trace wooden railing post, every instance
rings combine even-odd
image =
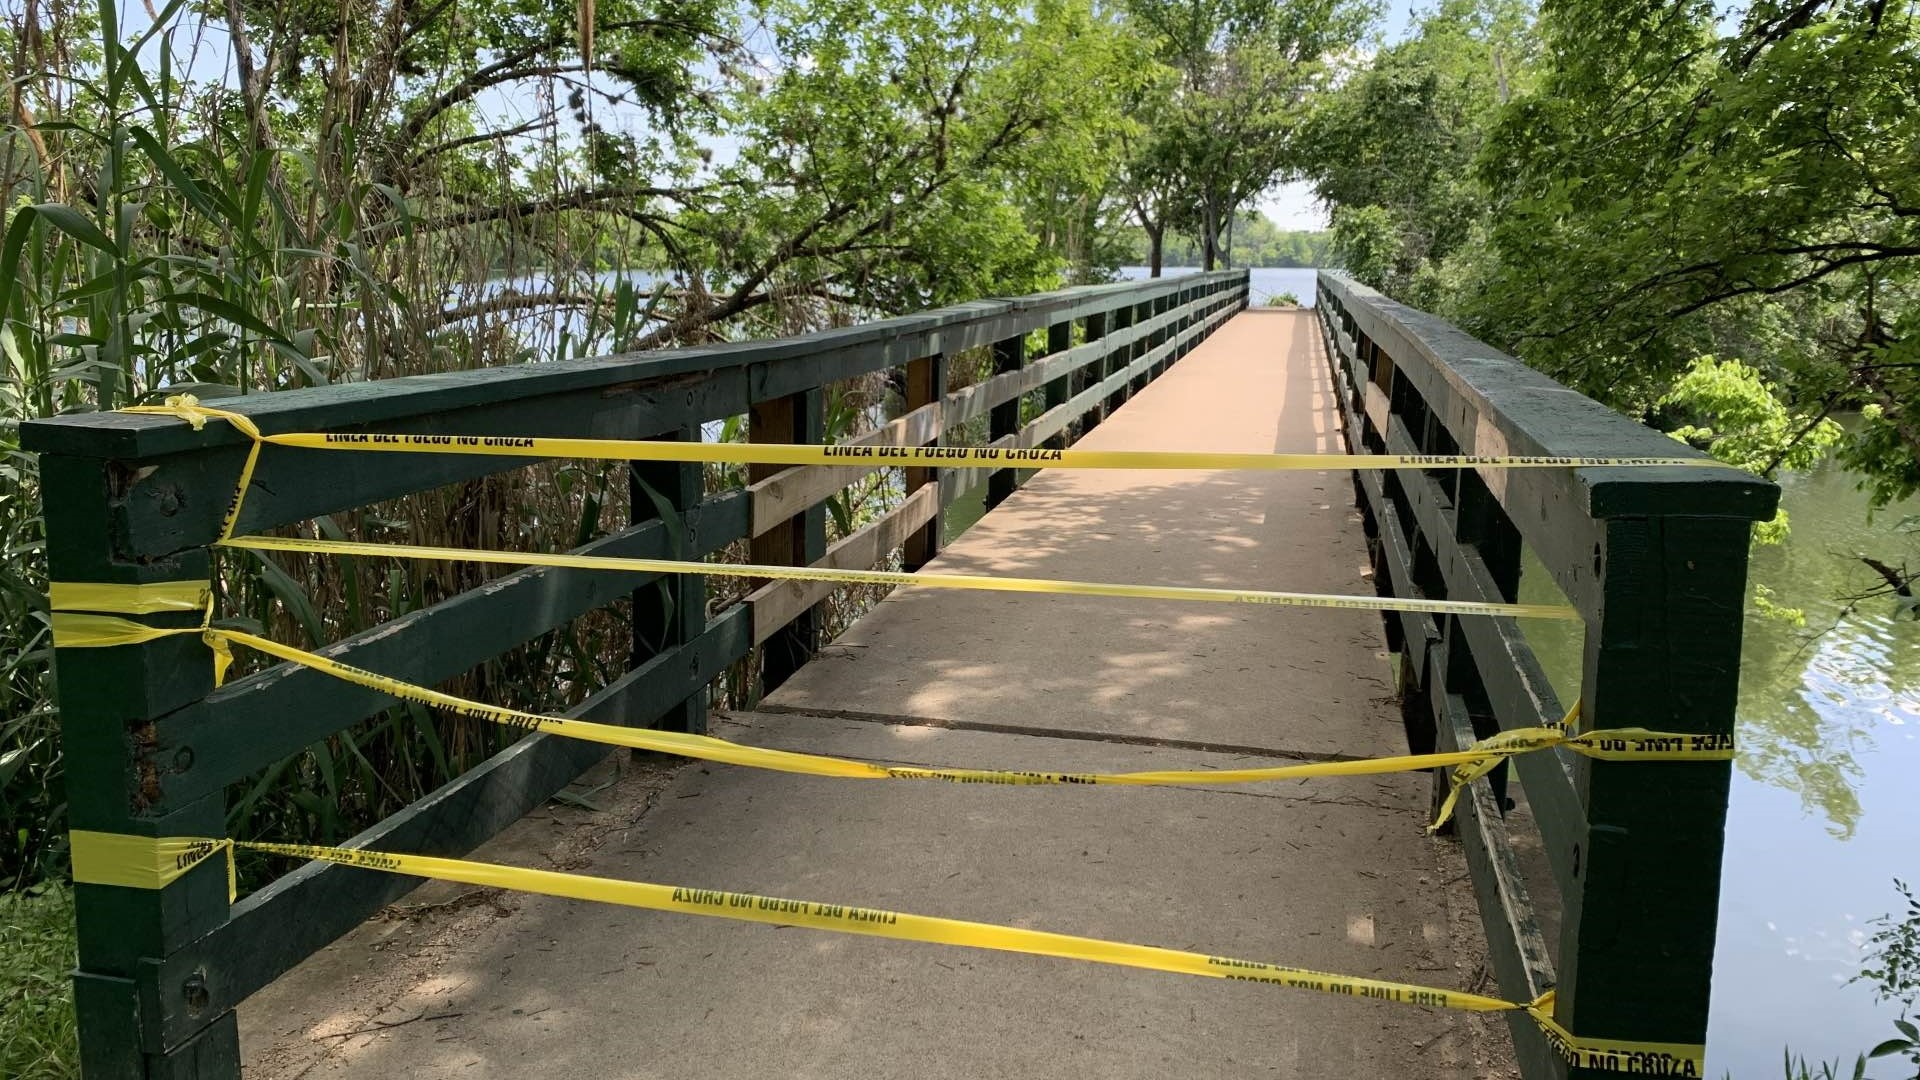
[[[1049,356],[1063,353],[1072,347],[1072,321],[1062,321],[1051,324],[1048,328],[1046,351]],[[1070,377],[1064,375],[1045,384],[1043,396],[1043,411],[1047,411],[1066,403],[1070,396]],[[1054,449],[1064,449],[1073,433],[1069,428],[1046,440],[1044,446]]]
[[[1105,378],[1107,370],[1107,361],[1104,357],[1081,369],[1076,375],[1074,393],[1078,394],[1092,387]],[[1086,316],[1083,321],[1083,340],[1089,344],[1105,337],[1108,318],[1107,312],[1096,312]],[[1082,434],[1095,428],[1105,415],[1106,405],[1102,400],[1088,410],[1083,419]]]
[[[1021,427],[1020,418],[1021,396],[1016,396],[1010,400],[991,409],[989,421],[989,441],[1017,434]],[[1016,336],[995,342],[993,346],[993,370],[996,375],[1019,370],[1025,364],[1025,336]],[[1017,473],[1009,468],[992,472],[989,477],[985,505],[989,511],[1011,496],[1017,485]]]
[[[824,439],[824,393],[816,388],[750,404],[748,432],[749,442],[794,443],[821,443]],[[825,504],[817,504],[755,537],[751,543],[751,561],[765,565],[808,565],[825,555]],[[818,649],[820,628],[819,605],[814,605],[764,642],[762,657],[762,688],[769,693],[784,683]],[[782,465],[750,465],[748,475],[750,484],[782,471]]]
[[[1137,345],[1131,344],[1111,352],[1108,356],[1103,375],[1103,379],[1117,375],[1128,367],[1137,354]],[[1130,305],[1118,308],[1110,315],[1110,328],[1115,331],[1128,329],[1134,324],[1135,308]],[[1125,403],[1129,396],[1130,386],[1122,383],[1105,401],[1104,416],[1110,416]]]
[[[1705,1041],[1731,765],[1723,762],[1600,762],[1577,757],[1572,775],[1585,815],[1585,839],[1574,846],[1571,881],[1564,883],[1556,1019],[1581,1037],[1698,1044]],[[1750,526],[1747,518],[1661,515],[1606,519],[1594,557],[1600,592],[1598,612],[1586,631],[1582,728],[1634,727],[1731,738],[1734,731]],[[1578,1080],[1605,1080],[1608,1072],[1576,1067],[1567,1073]]]
[[[704,575],[667,575],[632,593],[632,667],[637,668],[648,659],[696,640],[706,629],[706,580]],[[699,506],[705,496],[704,467],[701,463],[634,462],[629,469],[630,524],[636,525],[659,518],[668,531],[671,559],[682,560],[698,559],[696,540],[683,515]],[[656,725],[667,730],[702,734],[707,728],[708,701],[704,690],[663,711]],[[698,441],[702,435],[698,427],[686,427],[664,437],[673,441]]]
[[[1177,339],[1201,319],[1187,306],[1201,299],[1203,286],[1195,286],[1189,283],[1173,300],[1173,304],[1182,309],[1181,316],[1173,322],[1173,333]],[[1173,346],[1173,363],[1178,363],[1201,342],[1188,342],[1179,346]]]
[[[81,884],[74,887],[79,955],[74,980],[82,1073],[90,1080],[225,1079],[240,1077],[237,1023],[231,1009],[194,1017],[196,1033],[170,1047],[163,1044],[155,1011],[163,993],[205,1004],[209,997],[202,973],[193,972],[178,987],[149,987],[162,961],[228,920],[227,866],[215,857],[160,890]],[[141,814],[160,771],[191,764],[192,747],[178,748],[169,761],[152,760],[153,721],[206,695],[212,688],[211,655],[197,635],[182,635],[139,645],[56,650],[69,829],[156,836],[155,821]],[[149,561],[115,557],[115,527],[129,511],[112,494],[128,488],[137,463],[43,454],[39,463],[44,490],[60,494],[45,501],[49,572],[54,582],[138,583],[209,579],[210,562],[205,548],[191,548],[169,559]],[[225,798],[214,793],[173,811],[166,819],[173,834],[225,836]],[[226,499],[228,492],[210,485],[200,492],[157,486],[159,500]],[[199,613],[121,616],[156,625],[198,626]],[[170,512],[165,502],[141,511]]]
[[[943,352],[909,362],[906,366],[905,407],[907,412],[942,401],[947,381],[947,357]],[[938,555],[943,543],[944,511],[942,506],[926,524],[908,535],[903,545],[902,566],[908,572],[917,571]],[[925,467],[904,469],[904,494],[909,496],[922,487],[939,483],[939,470]],[[943,445],[946,441],[944,422],[931,445]]]
[[[1131,346],[1129,363],[1146,355],[1150,350],[1157,339],[1158,330],[1146,334]],[[1131,308],[1133,325],[1139,325],[1150,320],[1153,313],[1154,305],[1153,301],[1141,301]],[[1143,389],[1152,379],[1154,373],[1150,370],[1140,374],[1129,380],[1126,396],[1129,399]]]
[[[1176,299],[1171,293],[1157,298],[1152,303],[1153,316],[1158,317],[1172,310]],[[1150,342],[1150,347],[1157,347],[1172,339],[1178,327],[1171,325],[1155,331]],[[1169,354],[1156,363],[1149,374],[1148,382],[1155,380],[1170,367],[1174,357]]]

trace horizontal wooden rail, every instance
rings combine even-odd
[[[154,819],[245,779],[267,762],[279,760],[393,704],[393,698],[297,665],[280,664],[236,681],[175,712],[163,715],[155,725],[154,761],[140,810]],[[655,575],[531,567],[315,650],[322,655],[420,685],[433,686],[460,675],[575,618],[627,596]],[[744,535],[746,499],[732,492],[687,513],[684,520],[698,554],[715,552]],[[669,558],[678,555],[662,523],[655,521],[620,532],[575,550],[586,555]],[[261,724],[263,715],[278,718],[274,724]]]
[[[1046,356],[1024,367],[948,393],[935,405],[923,406],[868,433],[846,441],[847,445],[880,446],[923,446],[968,421],[985,415],[992,409],[1105,360],[1155,331],[1172,327],[1182,320],[1210,309],[1209,298],[1200,298],[1175,308],[1153,320],[1094,341]],[[753,528],[756,536],[883,466],[850,466],[837,468],[793,467],[748,486],[754,499]],[[1136,379],[1150,366],[1133,365],[1128,369]],[[1161,360],[1171,352],[1164,347],[1153,352]],[[1075,417],[1087,411],[1088,405],[1070,410]],[[1190,332],[1182,340],[1194,339]]]

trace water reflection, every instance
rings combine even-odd
[[[1829,832],[1842,841],[1853,834],[1862,811],[1858,792],[1865,775],[1859,759],[1875,752],[1878,732],[1920,723],[1920,628],[1897,613],[1893,598],[1870,599],[1849,612],[1840,597],[1866,590],[1878,577],[1858,559],[1863,554],[1898,560],[1913,541],[1892,529],[1904,509],[1870,514],[1864,497],[1842,471],[1831,466],[1783,481],[1783,501],[1793,525],[1786,544],[1756,550],[1752,562],[1752,582],[1772,588],[1776,602],[1804,610],[1806,629],[1752,612],[1746,621],[1740,705],[1740,769],[1747,776],[1797,793],[1806,812],[1824,817]]]

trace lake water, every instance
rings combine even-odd
[[[1878,581],[1858,557],[1863,553],[1898,566],[1920,554],[1920,535],[1898,533],[1899,521],[1920,511],[1915,503],[1869,515],[1865,498],[1841,469],[1830,466],[1781,481],[1793,531],[1784,545],[1755,551],[1750,579],[1774,589],[1776,602],[1805,609],[1809,627],[1803,631],[1750,611],[1746,621],[1738,734],[1740,749],[1728,825],[1709,1050],[1709,1063],[1742,1079],[1777,1075],[1782,1043],[1811,1058],[1847,1059],[1894,1035],[1892,1007],[1874,1005],[1867,985],[1844,985],[1860,968],[1868,920],[1894,910],[1899,900],[1891,879],[1920,879],[1920,622],[1898,613],[1891,597],[1870,601],[1848,614],[1838,596],[1864,590]],[[1884,1063],[1874,1074],[1889,1077],[1901,1071]]]
[[[1270,298],[1290,293],[1302,307],[1312,307],[1314,303],[1317,270],[1310,268],[1251,268],[1249,282],[1250,302],[1252,306],[1265,306]],[[1149,268],[1141,266],[1119,267],[1120,280],[1143,280],[1149,278]],[[1163,267],[1162,275],[1169,277],[1200,272],[1196,267]]]
[[[539,309],[516,313],[507,319],[514,335],[528,351],[527,359],[549,359],[599,354],[609,346],[603,337],[588,339],[589,326],[584,312],[571,309]],[[1272,297],[1290,293],[1301,306],[1314,306],[1316,270],[1309,268],[1253,268],[1250,272],[1250,304],[1264,307]],[[471,302],[509,291],[536,292],[555,288],[557,283],[549,275],[533,274],[489,279],[472,294],[449,298],[448,304]],[[608,291],[622,275],[644,293],[660,280],[645,271],[603,271],[593,276],[597,288]],[[1148,279],[1148,267],[1119,267],[1117,279],[1128,281]],[[1200,272],[1194,267],[1163,267],[1163,276],[1178,276]]]
[[[1850,613],[1839,597],[1869,589],[1879,579],[1858,559],[1863,553],[1897,566],[1920,555],[1920,535],[1900,532],[1901,518],[1920,513],[1920,502],[1869,513],[1866,499],[1843,469],[1830,465],[1780,480],[1793,531],[1785,543],[1753,552],[1749,582],[1771,588],[1774,602],[1804,610],[1808,627],[1801,629],[1749,609],[1745,623],[1738,719],[1738,754],[1727,827],[1708,1049],[1708,1076],[1752,1080],[1778,1079],[1785,1047],[1812,1060],[1843,1058],[1849,1074],[1854,1056],[1894,1035],[1895,1008],[1874,1003],[1869,985],[1847,983],[1860,970],[1869,921],[1898,907],[1893,879],[1920,880],[1920,625],[1899,611],[1891,597],[1866,602]],[[1572,637],[1555,639],[1538,623],[1526,629],[1563,699],[1570,699],[1578,683],[1579,643]],[[1557,599],[1538,579],[1523,581],[1522,600]],[[1906,1075],[1884,1064],[1870,1076]]]

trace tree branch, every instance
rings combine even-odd
[[[657,188],[631,189],[584,189],[552,197],[526,200],[511,204],[471,207],[456,213],[425,221],[415,222],[410,226],[413,232],[435,232],[499,220],[526,217],[569,210],[591,210],[616,213],[637,221],[663,222],[667,219],[645,213],[634,207],[609,207],[602,204],[623,200],[635,202],[662,196],[679,198],[696,192],[701,189]],[[366,233],[369,239],[376,241],[387,239],[409,228],[401,219],[393,218],[368,227]]]
[[[412,145],[434,119],[490,87],[528,77],[585,70],[582,63],[521,68],[541,56],[564,48],[575,40],[573,27],[508,54],[473,72],[409,116],[402,125],[399,139],[400,145]],[[636,19],[607,23],[596,28],[601,35],[634,30],[678,30],[692,37],[708,36],[708,27],[670,19]],[[227,0],[231,5],[239,0]]]
[[[593,307],[599,300],[591,295],[553,291],[534,293],[510,292],[434,312],[421,320],[423,329],[430,331],[471,318],[508,311],[537,309],[551,307]]]
[[[408,158],[407,165],[411,167],[422,163],[429,159],[469,145],[504,140],[536,130],[554,126],[555,120],[550,116],[538,118],[504,131],[481,133],[450,140],[421,149]]]

